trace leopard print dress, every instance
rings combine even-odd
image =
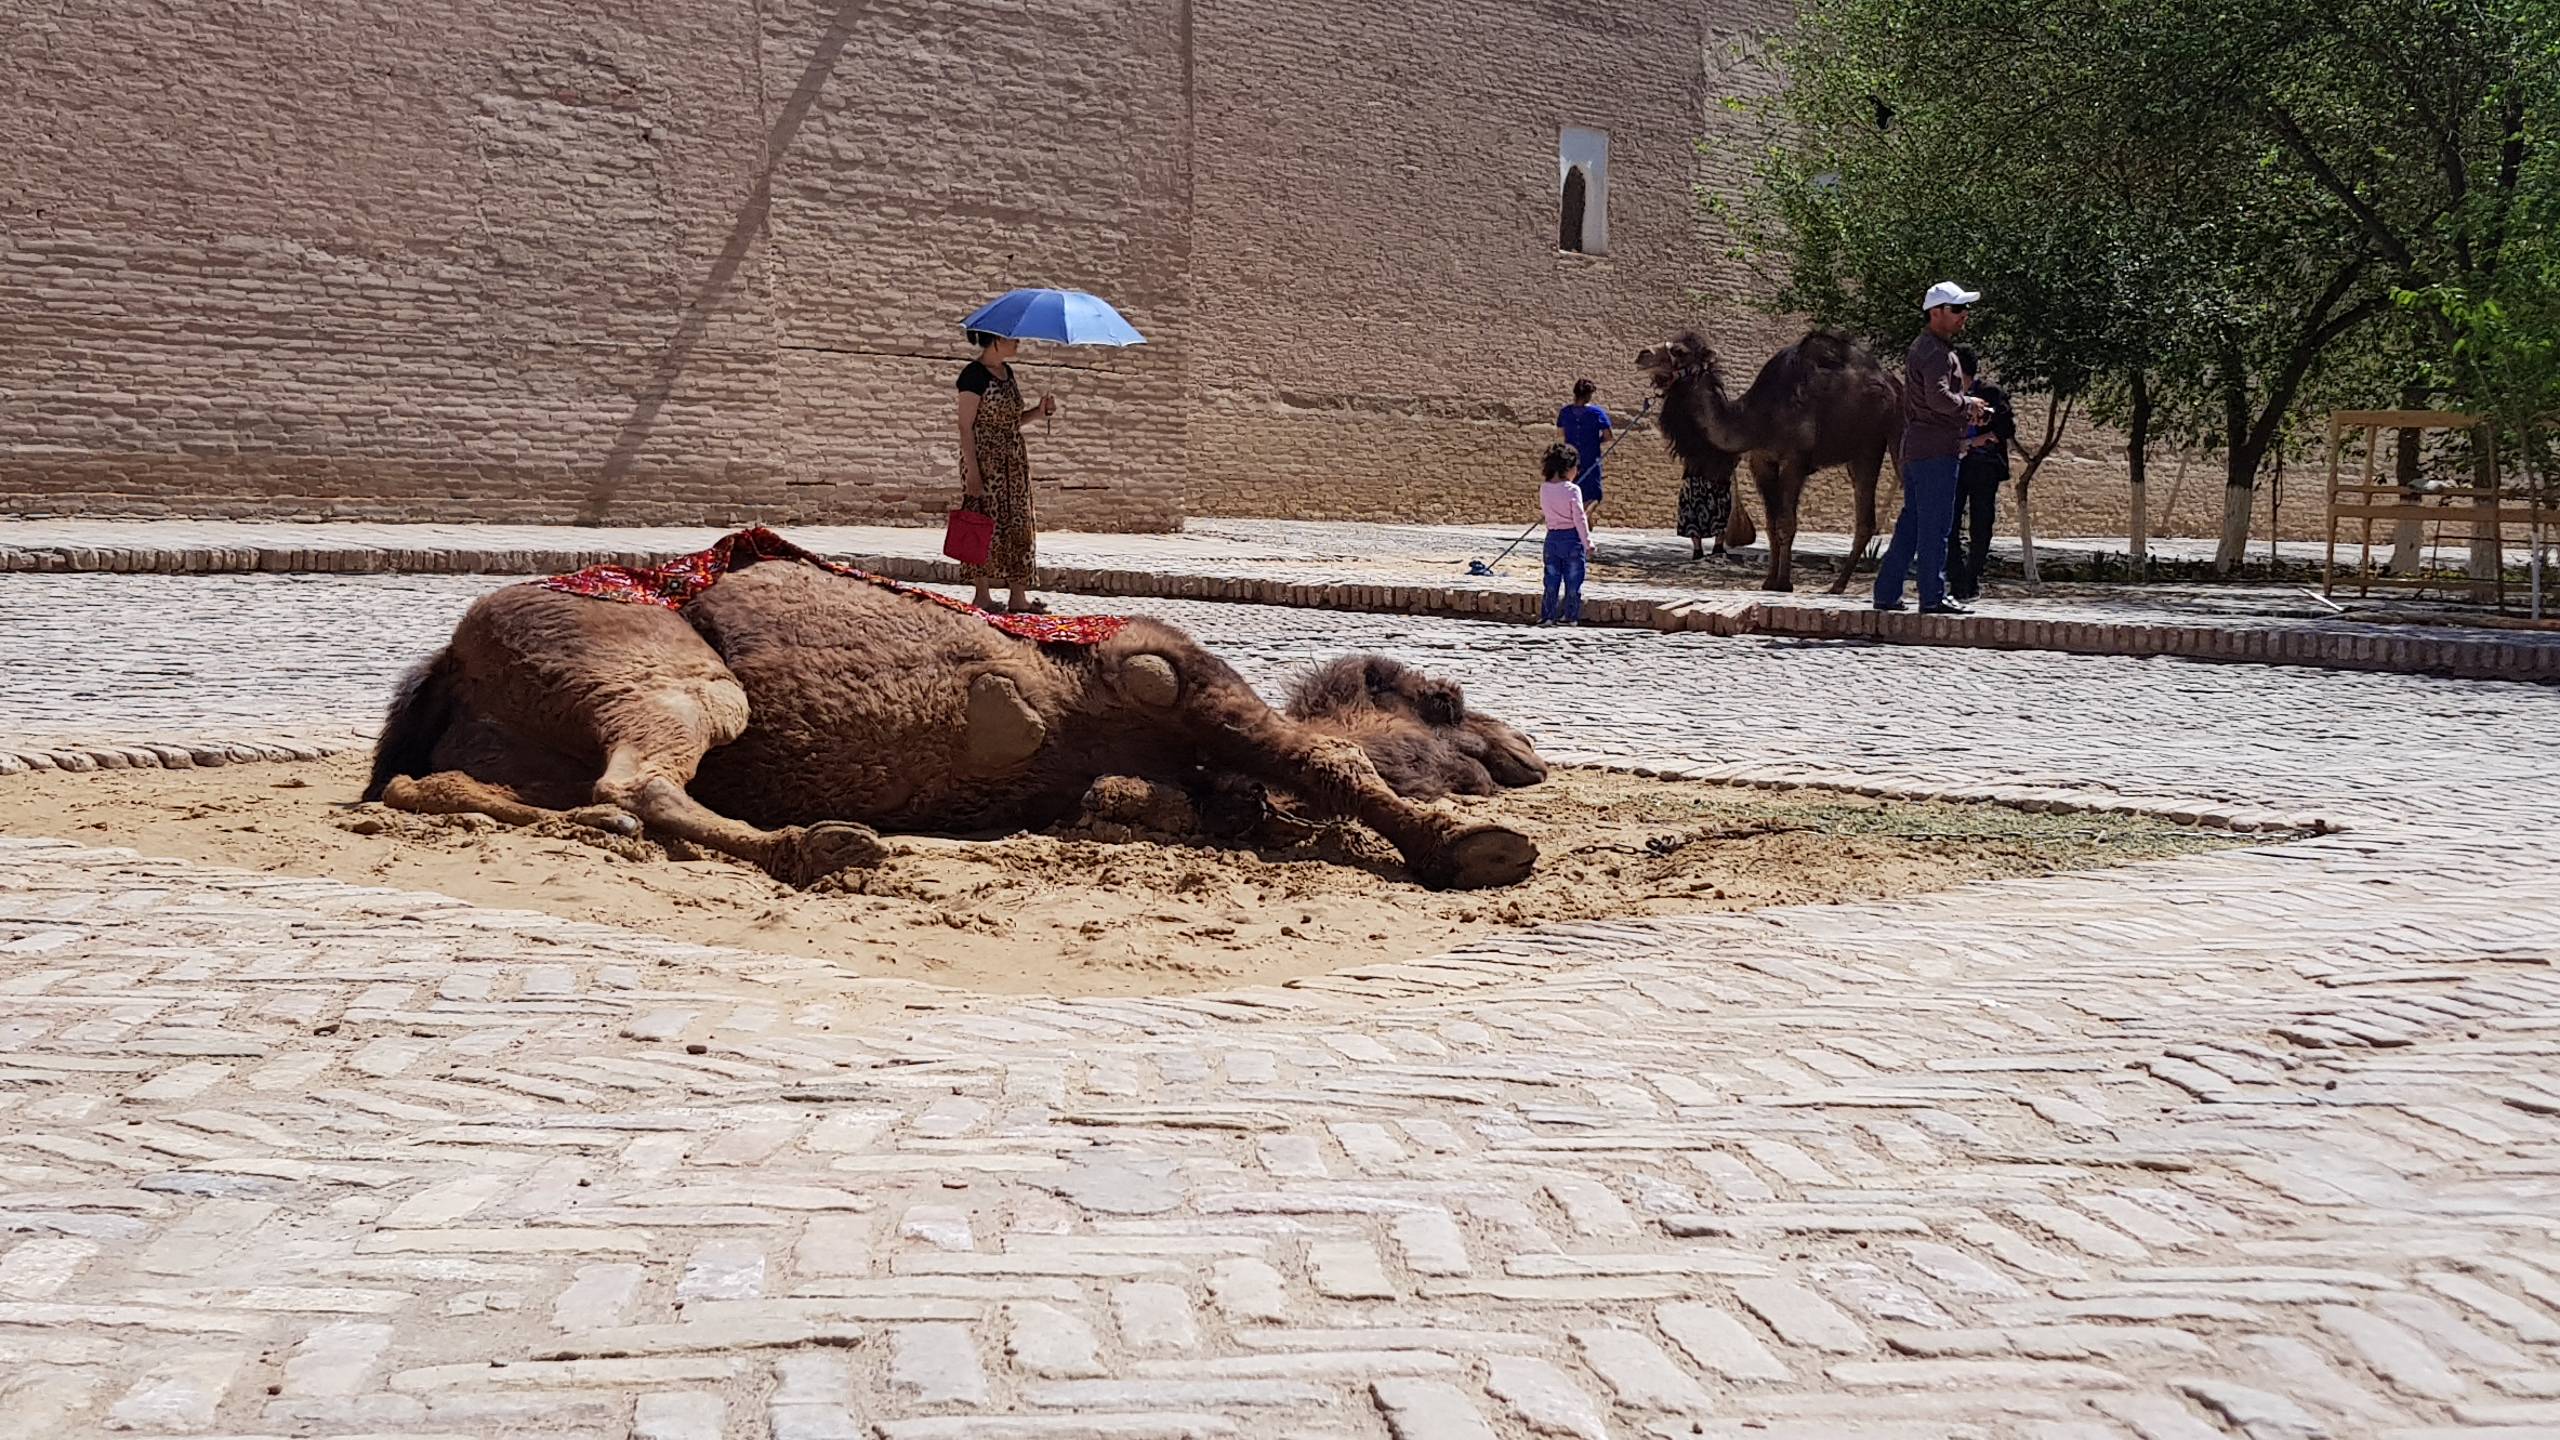
[[[1685,475],[1677,506],[1677,533],[1684,537],[1712,541],[1718,549],[1724,548],[1725,533],[1730,523],[1734,497],[1732,480],[1729,476],[1720,480],[1698,470],[1688,470]]]
[[[984,495],[963,498],[960,507],[992,516],[994,532],[987,565],[967,568],[970,579],[990,585],[1028,590],[1036,583],[1036,529],[1030,469],[1021,429],[1024,408],[1011,365],[1001,374],[992,374],[979,402],[973,432],[977,463],[984,485]]]

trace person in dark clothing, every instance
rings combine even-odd
[[[1613,422],[1607,411],[1595,402],[1596,383],[1585,377],[1572,386],[1573,402],[1559,410],[1556,425],[1564,440],[1576,450],[1579,463],[1576,484],[1582,493],[1586,510],[1596,507],[1603,498],[1602,456],[1613,433]]]
[[[1903,397],[1905,424],[1899,450],[1903,488],[1902,510],[1878,569],[1873,602],[1878,611],[1900,611],[1906,578],[1915,567],[1923,614],[1970,614],[1945,595],[1947,538],[1951,530],[1959,465],[1969,427],[1982,422],[1983,403],[1965,393],[1963,372],[1952,344],[1966,322],[1968,307],[1981,296],[1952,282],[1939,282],[1924,296],[1925,327],[1906,355]]]
[[[1978,357],[1970,347],[1958,347],[1956,353],[1969,393],[1986,407],[1982,420],[1968,428],[1966,448],[1959,460],[1957,496],[1949,545],[1947,568],[1949,595],[1958,602],[1977,598],[1997,517],[1999,494],[2010,473],[2010,453],[2016,442],[2015,412],[2003,387],[1978,377]]]

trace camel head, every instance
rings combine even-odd
[[[1718,390],[1723,389],[1718,358],[1712,348],[1695,332],[1685,332],[1659,345],[1639,350],[1635,361],[1637,368],[1646,375],[1656,392],[1667,396],[1683,382],[1705,384]]]
[[[1672,450],[1687,464],[1705,463],[1715,451],[1731,456],[1753,449],[1759,444],[1744,414],[1728,401],[1717,353],[1695,332],[1685,332],[1659,345],[1640,350],[1635,362],[1663,400],[1662,430]]]
[[[1302,718],[1371,708],[1407,714],[1430,726],[1454,726],[1467,719],[1462,688],[1457,683],[1434,677],[1383,655],[1370,654],[1339,657],[1302,677],[1293,694],[1289,712]]]

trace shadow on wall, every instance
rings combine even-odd
[[[642,390],[580,509],[576,524],[601,526],[706,327],[713,304],[729,286],[765,224],[770,205],[773,176],[849,41],[854,24],[872,0],[843,0],[798,83],[773,125],[753,186],[709,275],[686,309],[685,316]]]

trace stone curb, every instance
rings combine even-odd
[[[242,763],[312,761],[371,745],[371,736],[348,733],[319,737],[297,737],[289,740],[153,742],[32,746],[0,736],[0,762],[0,777],[24,773],[55,771],[81,773],[105,770],[207,768]]]
[[[2560,682],[2560,644],[2481,636],[2412,633],[2375,626],[2257,625],[2235,627],[2010,616],[1952,617],[1799,604],[1764,597],[1587,598],[1584,623],[1607,628],[2121,656],[2439,675],[2457,678]],[[247,573],[549,575],[600,563],[653,565],[675,551],[328,547],[0,547],[0,573],[238,574]],[[1527,624],[1535,620],[1539,597],[1535,592],[1396,582],[1296,582],[1269,578],[1056,566],[1042,570],[1045,587],[1078,595],[1236,602],[1373,613],[1426,614]],[[908,556],[851,554],[833,557],[897,580],[928,583],[967,584],[954,562]]]
[[[2163,796],[2130,796],[2107,790],[1996,784],[1941,784],[1761,762],[1708,765],[1680,758],[1648,759],[1560,750],[1541,751],[1552,763],[1651,777],[1775,790],[1817,790],[1893,800],[2006,805],[2031,812],[2108,814],[2243,833],[2337,834],[2352,828],[2340,819],[2306,812],[2288,812],[2238,803],[2199,801]]]

